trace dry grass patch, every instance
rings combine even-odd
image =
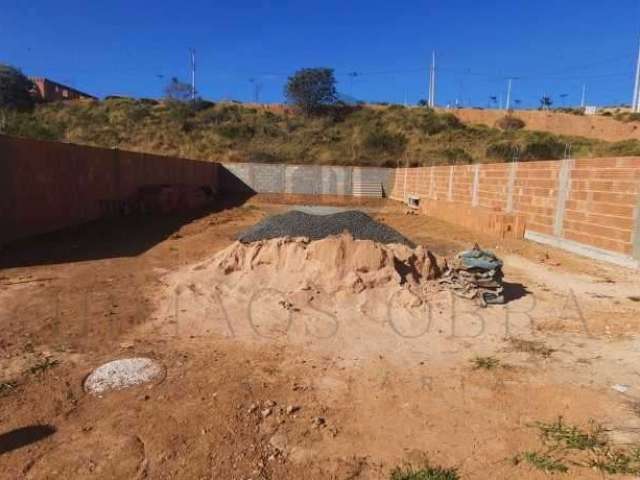
[[[506,340],[509,342],[510,346],[513,351],[521,352],[548,358],[555,352],[555,349],[548,346],[543,342],[538,340],[529,340],[513,337],[511,337]]]
[[[567,472],[570,467],[578,467],[596,469],[605,474],[615,474],[636,475],[640,474],[640,446],[620,448],[611,445],[604,428],[594,421],[590,421],[586,429],[565,423],[562,417],[558,417],[557,421],[551,423],[537,422],[532,426],[537,428],[543,445],[539,451],[525,451],[514,458],[515,465],[524,462],[540,470],[550,473]]]

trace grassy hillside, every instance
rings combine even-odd
[[[92,102],[82,101],[40,105],[31,113],[5,114],[4,132],[11,135],[67,141],[77,143],[217,161],[241,161],[376,165],[395,166],[399,160],[416,165],[502,161],[512,158],[517,149],[521,160],[563,158],[566,143],[572,144],[573,156],[640,155],[640,142],[633,140],[614,143],[521,130],[506,130],[481,126],[464,125],[452,114],[432,112],[424,108],[384,107],[365,107],[347,110],[332,110],[322,117],[308,118],[278,109],[247,106],[229,103],[214,104],[204,101],[194,106],[176,103],[167,104],[153,100],[112,99]]]

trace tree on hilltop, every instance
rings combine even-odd
[[[540,105],[542,110],[549,110],[553,104],[553,99],[549,96],[546,95],[540,98]]]
[[[305,115],[309,116],[320,112],[324,106],[331,105],[335,103],[337,99],[336,83],[333,70],[329,68],[305,68],[298,71],[293,75],[288,78],[284,93],[288,102],[298,107]]]
[[[34,86],[32,81],[28,78],[18,69],[8,65],[0,64],[0,109],[23,110],[32,108],[34,104],[34,99],[32,92]]]
[[[173,77],[169,83],[165,88],[165,98],[170,101],[181,102],[186,102],[192,99],[192,89],[190,85],[184,82],[180,81],[177,77]]]

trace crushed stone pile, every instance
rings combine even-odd
[[[502,283],[503,275],[502,269],[503,263],[494,253],[480,249],[476,244],[473,249],[459,253],[445,269],[440,281],[442,285],[451,289],[454,294],[467,299],[476,299],[483,306],[491,304],[501,304],[505,303],[504,294],[504,288]]]
[[[287,213],[268,217],[240,235],[238,239],[245,244],[258,241],[283,237],[303,237],[312,240],[317,240],[347,232],[356,240],[369,240],[383,244],[401,244],[415,249],[415,244],[390,227],[376,221],[366,214],[360,211],[354,210],[325,215],[314,215],[294,210]]]
[[[321,288],[327,293],[345,289],[358,293],[365,289],[378,287],[390,284],[417,284],[423,280],[436,278],[439,273],[437,262],[433,254],[420,246],[415,248],[399,243],[385,244],[370,240],[355,239],[349,232],[312,241],[299,235],[254,241],[250,243],[236,242],[213,257],[203,265],[196,266],[194,270],[205,270],[225,276],[237,275],[263,279],[282,289],[298,290],[313,286]]]

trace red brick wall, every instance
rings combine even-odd
[[[541,233],[552,235],[558,191],[557,181],[560,169],[560,161],[539,161],[535,162],[518,163],[515,178],[513,196],[513,211],[524,217],[526,228]],[[506,170],[510,165],[503,165]]]
[[[533,162],[426,167],[397,169],[391,197],[402,200],[406,194],[420,195],[422,208],[430,213],[451,221],[482,228],[482,222],[477,221],[478,215],[484,215],[485,223],[495,220],[495,214],[514,214],[527,231],[594,247],[627,257],[639,258],[638,222],[640,199],[640,158],[626,157]]]
[[[633,253],[632,246],[635,214],[635,210],[638,206],[638,197],[640,193],[640,158],[608,158],[604,159],[577,159],[571,171],[571,183],[563,224],[563,236],[568,239],[629,255]]]
[[[13,138],[0,135],[0,244],[14,239],[55,230],[99,218],[116,202],[128,200],[137,193],[139,188],[146,185],[185,185],[217,187],[217,165],[213,163],[60,143]]]

